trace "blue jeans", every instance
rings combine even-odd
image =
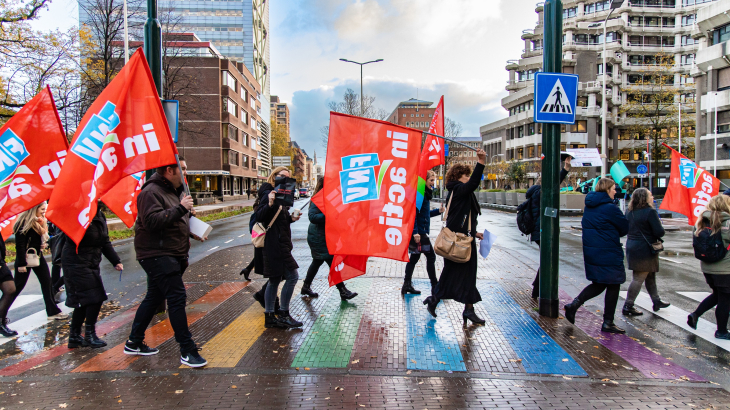
[[[269,278],[269,282],[265,292],[265,313],[274,313],[275,309],[275,302],[277,295],[279,285],[282,279],[285,281],[284,285],[281,292],[280,301],[280,309],[284,311],[289,311],[289,304],[293,294],[295,286],[299,278],[298,276],[298,272],[296,269],[292,271],[286,270],[283,276]]]

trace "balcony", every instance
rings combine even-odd
[[[717,95],[718,111],[721,111],[730,109],[730,90],[724,90],[722,91],[717,91]],[[709,94],[705,94],[701,96],[700,107],[703,112],[714,111],[714,97],[715,92],[711,91]]]
[[[707,71],[711,65],[714,69],[718,69],[730,66],[730,41],[726,41],[697,51],[695,61],[698,68],[703,71]]]

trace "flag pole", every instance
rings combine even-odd
[[[440,138],[445,140],[462,146],[473,151],[477,152],[478,150],[472,147],[460,142],[456,141],[453,139],[442,136],[424,131],[422,131],[424,135],[429,135]]]

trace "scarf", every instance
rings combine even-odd
[[[430,187],[426,186],[425,189],[424,197],[426,201],[431,201],[433,197],[433,191]]]

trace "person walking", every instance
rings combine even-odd
[[[330,267],[333,261],[333,256],[329,254],[326,241],[325,232],[325,216],[321,210],[312,202],[310,202],[308,213],[310,224],[308,228],[307,240],[313,260],[309,267],[300,294],[311,297],[318,297],[319,295],[311,290],[311,285],[320,267],[325,263]],[[335,285],[340,293],[341,300],[348,300],[357,296],[358,294],[347,289],[343,281]],[[324,177],[319,176],[313,195],[323,189]]]
[[[479,187],[486,161],[486,153],[480,148],[477,152],[478,162],[473,170],[466,164],[455,164],[448,171],[446,177],[446,188],[450,191],[447,200],[447,217],[446,226],[454,232],[478,238],[483,240],[483,233],[477,233],[477,218],[481,213],[474,191]],[[444,259],[444,266],[433,295],[428,297],[423,302],[432,316],[437,318],[436,309],[440,300],[451,299],[466,305],[462,314],[465,327],[469,319],[475,324],[483,325],[486,321],[476,316],[473,304],[482,300],[476,285],[478,262],[476,242],[472,240],[471,247],[471,256],[468,262],[462,263]]]
[[[281,200],[276,200],[276,191],[274,187],[285,183],[291,172],[285,167],[276,167],[270,175],[267,182],[262,184],[258,193],[260,200],[259,206],[256,210],[256,220],[267,226],[271,225],[266,234],[263,248],[255,248],[255,270],[269,280],[264,292],[265,308],[265,328],[284,328],[301,327],[303,323],[294,319],[289,312],[289,306],[298,278],[298,265],[292,255],[293,248],[290,225],[300,219],[300,216],[295,217],[289,214],[289,207],[281,204]],[[280,309],[277,314],[275,307],[279,284],[284,281],[280,299]]]
[[[103,302],[108,299],[103,283],[100,271],[102,253],[117,271],[123,271],[121,260],[110,242],[106,218],[99,206],[96,214],[90,223],[82,239],[78,245],[68,237],[62,250],[62,264],[64,268],[64,279],[66,286],[66,306],[74,309],[71,318],[71,326],[68,344],[68,348],[76,348],[84,346],[99,348],[108,345],[104,341],[98,338],[95,327]],[[81,326],[85,323],[84,338],[81,337]]]
[[[442,204],[439,209],[430,209],[430,201],[433,197],[433,186],[435,185],[436,175],[432,170],[428,170],[423,202],[420,209],[416,214],[412,237],[409,248],[416,250],[410,254],[409,262],[406,265],[404,283],[401,290],[401,294],[421,294],[421,292],[413,287],[412,282],[412,278],[415,267],[422,253],[426,256],[427,272],[431,285],[431,294],[433,295],[437,282],[435,267],[436,256],[428,236],[430,232],[430,221],[432,217],[439,216],[444,212],[445,209]]]
[[[45,214],[47,206],[46,202],[43,202],[20,214],[14,225],[14,231],[16,243],[15,284],[16,291],[13,297],[13,302],[27,284],[31,270],[35,273],[40,285],[48,318],[59,320],[67,319],[68,315],[62,313],[55,302],[53,293],[50,273],[48,265],[41,251],[46,248],[49,237],[48,232],[48,226]],[[39,256],[39,265],[34,267],[27,266],[26,254],[31,251]]]
[[[620,285],[625,282],[624,255],[620,237],[627,235],[629,228],[629,224],[625,216],[613,202],[616,193],[615,182],[610,178],[602,178],[598,182],[594,191],[589,193],[585,199],[585,208],[582,220],[582,236],[585,270],[587,279],[592,282],[569,304],[564,306],[566,319],[574,325],[576,312],[581,305],[605,291],[605,304],[601,331],[612,333],[625,333],[625,331],[614,324],[614,316],[619,297]]]
[[[652,244],[661,240],[665,233],[657,211],[653,208],[653,195],[647,188],[637,188],[632,195],[628,207],[627,217],[629,224],[626,246],[626,255],[628,262],[628,269],[633,270],[633,279],[628,289],[628,293],[621,313],[626,316],[639,316],[644,313],[635,308],[634,303],[644,283],[653,303],[653,312],[671,305],[662,301],[659,295],[656,282],[656,274],[659,270],[659,256],[653,249]]]
[[[180,348],[181,363],[190,367],[203,367],[208,362],[201,356],[189,330],[185,311],[186,291],[182,277],[188,265],[188,254],[190,247],[189,215],[193,207],[192,196],[186,195],[180,198],[184,188],[183,171],[175,164],[157,168],[156,172],[143,186],[137,198],[138,213],[134,243],[137,259],[147,275],[147,293],[136,312],[129,338],[124,347],[124,353],[131,355],[153,355],[159,353],[158,349],[147,346],[144,342],[146,329],[162,302],[166,300],[169,320]]]
[[[529,205],[534,223],[534,228],[530,235],[530,241],[535,243],[540,247],[540,231],[541,233],[540,209],[541,177],[537,183],[528,189],[526,193],[526,200],[530,201]],[[565,160],[562,168],[560,172],[559,184],[563,184],[562,183],[571,169],[571,165],[570,161],[572,157],[568,156]],[[537,299],[539,295],[539,286],[540,268],[538,267],[537,273],[532,285],[532,299]]]
[[[65,241],[67,237],[63,231],[54,224],[49,221],[48,224],[49,240],[49,244],[51,251],[51,273],[52,293],[54,296],[54,300],[57,304],[61,302],[60,298],[63,292],[64,282],[62,274],[62,253]]]
[[[709,262],[701,261],[701,269],[705,277],[706,282],[712,290],[711,294],[700,303],[694,312],[688,315],[687,324],[696,330],[700,316],[716,306],[715,314],[717,325],[717,329],[715,333],[715,338],[726,340],[730,340],[730,332],[728,332],[728,320],[730,316],[730,251],[724,258],[716,262]],[[711,234],[721,233],[723,244],[726,249],[730,246],[730,198],[726,195],[719,195],[712,198],[700,218],[696,221],[694,235],[698,236],[700,231],[707,229],[711,230]]]
[[[4,337],[10,337],[17,336],[19,332],[9,329],[8,324],[9,322],[7,316],[10,307],[14,299],[16,289],[12,273],[5,262],[6,252],[5,242],[0,239],[0,291],[2,291],[2,297],[0,297],[0,335]]]

